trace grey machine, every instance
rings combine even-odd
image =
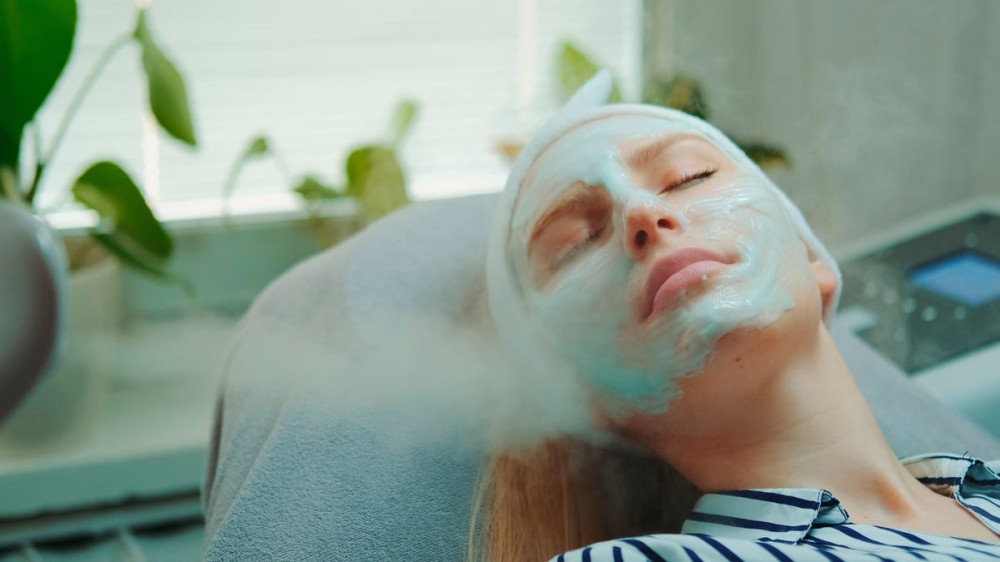
[[[950,404],[996,435],[1000,437],[1000,214],[993,205],[983,204],[962,213],[947,212],[895,230],[848,258],[841,260],[844,276],[844,291],[841,310],[853,317],[853,330],[865,343],[890,360],[917,383],[940,400]]]

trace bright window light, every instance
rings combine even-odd
[[[418,200],[500,190],[508,168],[496,145],[503,139],[525,140],[556,107],[556,53],[559,42],[569,39],[617,74],[627,97],[637,94],[641,71],[641,2],[637,0],[442,0],[434,2],[285,0],[278,2],[259,0],[153,0],[149,17],[154,33],[181,70],[188,84],[200,146],[195,152],[162,136],[145,121],[144,89],[136,51],[122,51],[103,74],[70,129],[57,161],[50,169],[40,196],[43,208],[67,209],[69,184],[90,162],[113,157],[142,182],[153,205],[167,221],[197,209],[203,214],[217,208],[227,170],[251,137],[265,133],[282,155],[293,178],[309,172],[337,186],[343,182],[343,160],[352,146],[385,138],[397,102],[410,98],[420,105],[419,119],[401,151],[412,197]],[[106,44],[133,25],[134,4],[117,0],[81,0],[75,52],[66,75],[40,115],[43,141],[49,140],[70,98]],[[287,204],[288,184],[273,162],[249,163],[240,178],[235,198]],[[233,209],[258,209],[260,205],[242,205],[234,200]]]

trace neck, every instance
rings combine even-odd
[[[661,427],[686,427],[685,432],[657,432],[650,446],[704,492],[751,488],[822,488],[830,491],[847,506],[855,522],[904,521],[913,518],[925,507],[943,498],[923,486],[904,469],[885,440],[875,418],[825,327],[821,325],[813,338],[806,338],[796,355],[765,366],[760,373],[747,373],[743,378],[758,377],[750,399],[741,400],[741,407],[721,408],[713,422],[691,430],[689,424],[678,425],[668,412]]]

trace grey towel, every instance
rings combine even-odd
[[[290,327],[329,343],[330,353],[364,348],[377,353],[379,340],[394,334],[388,325],[383,333],[372,329],[371,320],[387,313],[403,316],[433,312],[428,329],[453,320],[458,327],[476,317],[477,288],[460,280],[478,279],[496,196],[479,196],[417,205],[377,223],[350,242],[299,265],[271,286],[258,300],[245,319],[225,377],[204,493],[206,516],[206,559],[243,561],[374,560],[462,560],[466,552],[474,488],[483,458],[475,451],[455,444],[465,427],[429,440],[418,429],[427,422],[446,429],[455,403],[434,412],[406,411],[406,402],[382,402],[344,416],[341,409],[353,403],[349,394],[337,395],[337,385],[326,384],[351,366],[332,356],[326,365],[262,364],[262,358],[295,356],[285,337],[275,337]],[[922,392],[893,366],[834,323],[834,335],[865,392],[891,445],[900,457],[932,451],[968,452],[984,458],[1000,458],[1000,445],[981,430]],[[680,521],[697,496],[688,482],[676,476],[677,498],[665,520]],[[447,370],[451,351],[443,349],[433,356]],[[449,247],[448,252],[426,252],[432,247]],[[290,371],[315,370],[309,377]],[[394,247],[390,254],[379,250],[387,245]]]

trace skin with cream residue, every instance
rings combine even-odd
[[[508,253],[529,312],[551,337],[547,343],[593,386],[632,408],[661,412],[678,393],[675,379],[701,370],[720,338],[737,329],[768,326],[796,304],[790,290],[805,279],[807,271],[786,266],[789,254],[805,252],[789,216],[760,171],[742,169],[709,141],[679,122],[628,115],[594,120],[570,130],[542,152],[527,173],[512,218]],[[647,287],[653,268],[680,249],[705,250],[718,257],[699,263],[686,273],[695,275],[676,295],[664,284],[663,295]]]

